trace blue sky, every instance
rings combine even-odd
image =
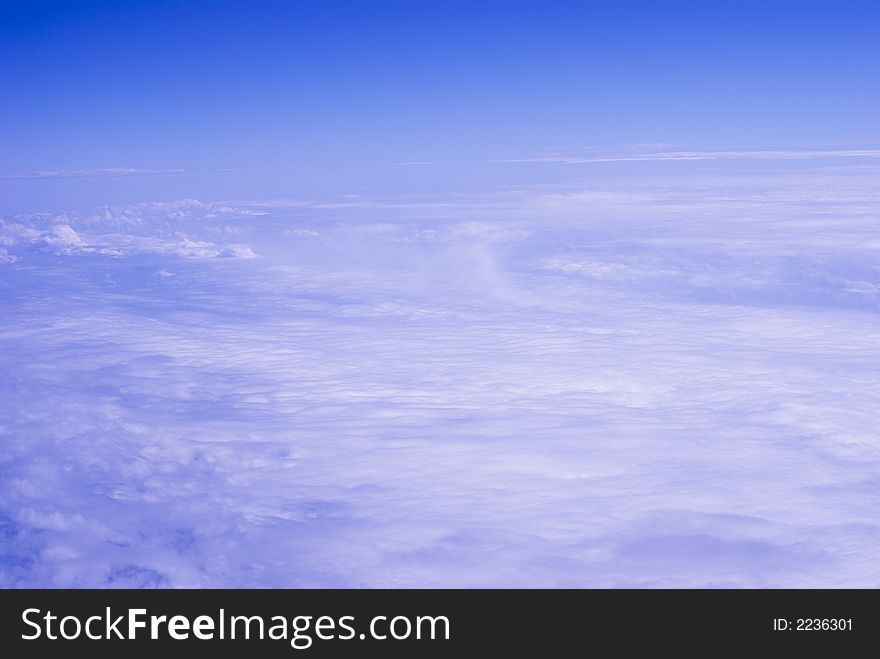
[[[880,402],[880,141],[876,2],[399,2],[1,2],[0,31],[0,587],[451,587],[877,587],[880,583],[880,502],[877,419]]]
[[[880,95],[874,77],[880,56],[875,30],[880,10],[870,2],[230,2],[2,2],[0,77],[5,100],[0,111],[0,176],[117,169],[165,172],[161,178],[137,182],[2,182],[7,209],[41,200],[48,206],[99,204],[105,194],[127,201],[177,197],[187,189],[242,198],[318,192],[428,190],[437,185],[464,186],[483,161],[592,149],[610,150],[656,144],[692,149],[834,146],[876,142]],[[480,180],[491,183],[516,174],[509,168],[479,167]],[[401,169],[400,162],[431,162],[441,169]]]

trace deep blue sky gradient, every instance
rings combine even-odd
[[[403,172],[396,162],[464,163],[639,144],[669,144],[689,149],[863,144],[877,139],[880,2],[299,2],[162,0],[149,2],[2,2],[0,17],[0,176],[13,177],[35,172],[120,168],[188,170],[190,183],[170,175],[151,183],[158,193],[210,192],[212,175],[217,193],[247,193],[245,181],[273,181],[260,193],[293,194],[319,181],[340,191],[361,189],[381,179],[405,187],[425,173]],[[6,181],[7,196],[26,195],[36,183]],[[83,186],[54,182],[51,190],[78,189]]]

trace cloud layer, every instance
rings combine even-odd
[[[573,187],[527,186],[467,195],[234,205],[191,200],[104,208],[91,215],[27,215],[3,218],[0,230],[0,586],[550,586],[879,586],[880,538],[876,410],[880,408],[880,242],[877,238],[878,170],[855,167],[752,174],[734,172],[597,178]]]

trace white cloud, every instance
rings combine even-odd
[[[256,255],[251,248],[246,245],[232,245],[225,247],[221,253],[221,256],[232,258],[242,258],[247,259],[256,257]]]
[[[69,254],[83,249],[85,246],[82,240],[75,230],[66,224],[59,224],[51,227],[51,229],[40,236],[39,241],[48,250],[63,254]]]
[[[188,259],[236,258],[245,259],[257,256],[251,247],[240,242],[243,230],[236,224],[243,219],[257,216],[245,209],[191,199],[172,202],[142,203],[128,206],[106,207],[95,215],[71,218],[66,215],[22,215],[11,221],[0,220],[0,239],[11,255],[7,261],[26,259],[39,251],[70,255],[91,252],[118,258],[141,254],[166,254]]]
[[[92,216],[21,216],[0,225],[5,255],[18,260],[1,265],[3,322],[0,326],[0,584],[7,586],[880,586],[880,569],[875,418],[880,405],[876,171],[815,172],[799,170],[774,176],[741,174],[597,179],[566,188],[531,186],[408,206],[409,199],[353,207],[273,206],[268,215],[248,215],[249,207],[191,201],[109,208]],[[47,235],[62,249],[41,251]]]
[[[316,238],[320,237],[320,232],[310,229],[289,229],[284,232],[284,235],[296,238]]]

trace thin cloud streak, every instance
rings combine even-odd
[[[880,158],[880,149],[852,149],[850,150],[819,150],[801,151],[791,150],[769,151],[754,150],[746,151],[685,151],[613,156],[582,157],[568,156],[548,156],[529,158],[491,160],[494,163],[540,163],[581,164],[615,162],[649,162],[717,160],[788,160],[834,158]]]
[[[180,169],[153,169],[131,168],[99,168],[97,169],[74,169],[16,173],[5,175],[0,175],[0,180],[50,179],[63,178],[121,177],[142,176],[155,176],[183,174],[188,170]]]

